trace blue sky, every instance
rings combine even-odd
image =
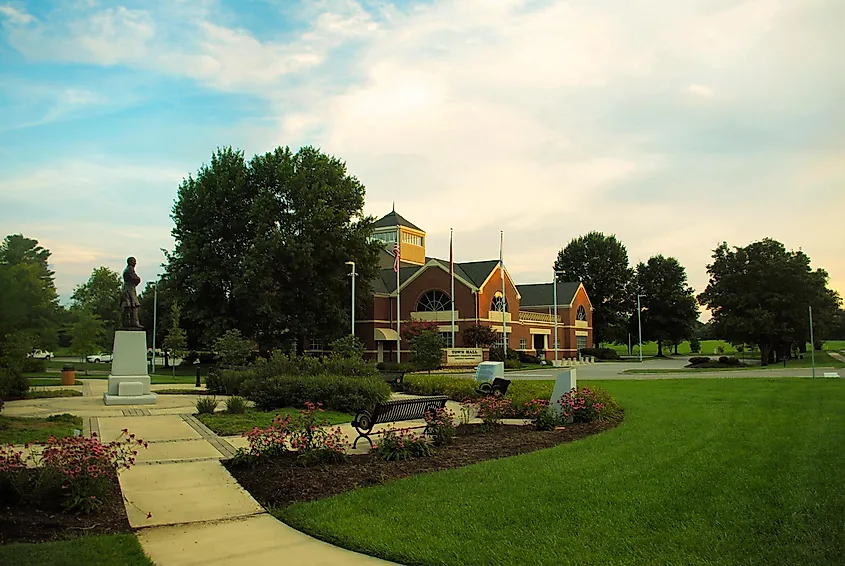
[[[460,261],[497,257],[499,230],[505,230],[505,260],[519,283],[547,280],[557,251],[574,237],[592,229],[619,235],[635,263],[657,253],[676,256],[687,267],[692,286],[702,291],[711,250],[723,240],[738,246],[768,236],[805,251],[831,273],[833,286],[845,292],[845,120],[844,3],[837,0],[430,0],[425,2],[249,0],[45,1],[0,0],[0,224],[3,234],[21,232],[51,249],[60,293],[65,297],[100,264],[120,270],[127,255],[137,255],[142,279],[154,278],[162,247],[172,249],[170,211],[180,179],[196,171],[218,146],[234,145],[250,155],[280,146],[316,145],[344,160],[368,188],[367,212],[380,217],[392,206],[429,233],[428,254],[447,256],[449,227],[455,228],[455,257]]]

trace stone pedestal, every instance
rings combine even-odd
[[[121,405],[154,404],[157,396],[150,391],[150,378],[147,372],[146,347],[146,333],[142,331],[133,331],[119,330],[115,335],[111,373],[108,378],[108,389],[104,396],[105,405]]]
[[[558,403],[559,399],[564,395],[577,387],[576,369],[574,369],[564,370],[557,373],[554,387],[550,402],[550,407],[553,412],[560,414],[563,410]]]

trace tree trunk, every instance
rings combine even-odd
[[[769,344],[760,343],[759,346],[761,354],[761,366],[766,366],[769,364],[769,360],[771,349]]]
[[[658,348],[657,357],[663,357],[662,348],[662,340],[658,340],[657,343]]]
[[[674,355],[679,355],[678,348],[679,348],[679,344],[677,343],[675,343],[674,348]]]

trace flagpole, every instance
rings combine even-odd
[[[397,256],[396,263],[396,277],[397,307],[397,319],[396,323],[397,337],[397,363],[401,363],[401,332],[400,323],[401,319],[400,298],[400,272],[401,268],[400,264],[401,253],[400,248],[401,244],[400,239],[401,233],[399,224],[397,224],[397,231],[396,252]]]
[[[450,227],[450,264],[451,286],[451,326],[451,347],[455,349],[455,281],[454,272],[453,249],[453,231]]]
[[[500,271],[502,279],[502,299],[501,304],[502,320],[503,338],[504,356],[507,360],[507,351],[508,347],[507,336],[507,330],[505,317],[506,311],[506,299],[505,274],[503,260],[503,230],[500,233]]]

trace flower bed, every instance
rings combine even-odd
[[[316,500],[359,488],[374,485],[417,474],[460,467],[491,459],[513,456],[551,447],[583,438],[615,427],[621,419],[604,422],[568,424],[563,430],[539,431],[532,426],[499,425],[485,430],[482,425],[459,425],[453,442],[435,448],[430,456],[416,457],[395,461],[387,461],[375,453],[352,455],[334,464],[317,466],[303,466],[296,454],[290,453],[263,460],[260,464],[248,467],[238,466],[229,461],[225,465],[242,486],[264,506],[285,506],[296,502]]]
[[[133,466],[139,448],[147,444],[124,430],[120,438],[107,444],[102,444],[96,436],[88,437],[49,438],[44,445],[25,445],[25,451],[11,446],[0,447],[0,543],[19,541],[38,542],[52,540],[74,534],[130,532],[116,471]]]

